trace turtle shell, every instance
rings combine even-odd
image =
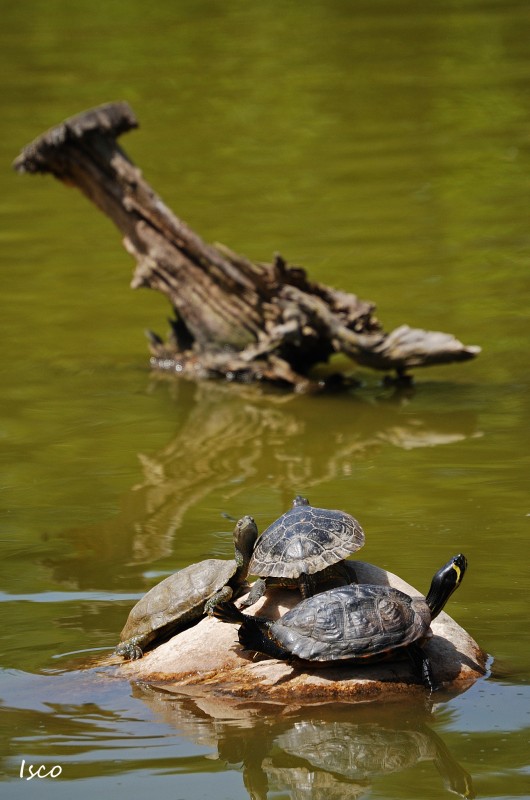
[[[250,573],[261,577],[292,578],[296,579],[302,574],[313,574],[341,561],[363,546],[365,539],[364,531],[358,521],[350,515],[342,511],[319,508],[305,504],[293,507],[267,528],[258,539],[254,549],[249,568]]]
[[[300,659],[311,661],[361,660],[374,659],[425,637],[430,627],[431,613],[424,599],[420,597],[411,597],[393,587],[365,584],[351,584],[314,595],[299,604],[270,626],[270,633],[276,642]]]
[[[185,624],[202,616],[205,602],[231,579],[236,571],[236,560],[206,559],[183,569],[167,577],[147,592],[132,609],[120,636],[122,642],[134,637],[145,637],[148,641],[155,638],[157,632],[161,631],[168,625],[177,627],[179,623]]]

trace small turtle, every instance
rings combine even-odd
[[[344,566],[344,559],[363,546],[365,539],[364,531],[357,520],[345,512],[314,507],[303,497],[297,495],[291,508],[265,530],[256,543],[249,567],[249,574],[259,576],[243,605],[247,607],[256,602],[270,585],[299,589],[304,599],[314,594],[318,584],[332,577],[342,577],[349,583],[355,580],[355,573]]]
[[[141,658],[145,648],[155,646],[168,639],[178,631],[199,621],[204,614],[211,613],[214,605],[221,601],[237,597],[247,588],[246,580],[251,552],[258,534],[254,519],[248,515],[238,520],[233,533],[236,560],[207,559],[189,566],[166,578],[147,592],[132,609],[120,636],[121,641],[115,650],[116,654],[132,660]]]
[[[231,603],[220,604],[214,610],[214,616],[223,621],[240,624],[239,641],[245,648],[294,663],[316,666],[320,664],[339,663],[361,664],[406,652],[429,691],[435,690],[429,659],[422,648],[422,643],[429,635],[431,622],[441,611],[455,589],[460,585],[467,567],[467,562],[463,554],[455,556],[435,574],[426,598],[410,596],[390,586],[367,584],[342,586],[323,592],[303,601],[276,621],[244,614]]]

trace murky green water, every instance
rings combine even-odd
[[[472,790],[480,797],[529,797],[528,574],[529,379],[530,17],[527,4],[516,0],[417,2],[214,2],[28,1],[3,3],[0,33],[2,342],[0,590],[2,797],[27,797],[27,765],[61,766],[60,776],[32,780],[42,798],[107,797],[211,798],[443,797]],[[217,718],[213,709],[117,682],[93,681],[79,671],[86,657],[113,646],[133,601],[165,574],[197,559],[230,554],[230,516],[252,513],[261,528],[280,514],[299,491],[319,505],[343,508],[357,515],[368,533],[363,556],[424,589],[434,569],[460,549],[468,556],[471,570],[448,610],[494,658],[492,676],[434,710],[323,707]],[[127,288],[133,266],[111,224],[78,194],[47,178],[16,177],[9,167],[19,148],[43,130],[84,108],[112,99],[128,99],[143,126],[122,143],[169,205],[208,240],[219,240],[259,261],[277,250],[321,280],[374,300],[387,329],[402,323],[449,331],[484,350],[478,361],[418,373],[415,390],[403,396],[381,386],[380,376],[359,369],[362,387],[351,395],[323,397],[268,396],[219,384],[168,383],[149,376],[143,328],[165,331],[165,299]]]

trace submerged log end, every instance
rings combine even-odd
[[[476,357],[481,351],[480,346],[465,345],[451,334],[437,331],[428,331],[403,325],[388,334],[381,336],[379,342],[374,345],[365,335],[357,338],[355,351],[352,355],[358,363],[378,370],[389,371],[395,370],[400,374],[413,368],[467,361]],[[347,353],[350,342],[346,341],[344,349]],[[365,339],[368,346],[362,346]]]
[[[394,362],[401,363],[406,368],[470,360],[475,357],[481,352],[481,348],[477,346],[466,346],[451,334],[443,332],[412,328],[407,325],[403,325],[393,331],[385,338],[382,348],[387,356]]]
[[[71,117],[42,134],[24,148],[14,162],[12,167],[19,173],[40,173],[52,172],[53,155],[60,150],[68,141],[79,140],[96,131],[113,139],[126,132],[139,126],[131,107],[124,101],[103,104]]]

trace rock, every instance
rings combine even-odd
[[[237,627],[211,618],[205,618],[195,626],[178,634],[137,661],[123,662],[114,667],[114,675],[136,681],[169,683],[172,689],[201,694],[210,693],[220,696],[245,698],[259,701],[299,703],[327,700],[350,701],[390,701],[426,692],[406,658],[358,666],[344,665],[302,669],[268,657],[242,650],[237,637]],[[464,629],[443,611],[432,624],[432,636],[425,645],[431,664],[434,677],[445,693],[456,694],[465,690],[486,672],[487,655]],[[301,600],[298,592],[283,590],[268,590],[267,595],[245,612],[276,619]],[[420,595],[418,591],[393,574],[367,563],[355,560],[355,568],[359,582],[392,586],[411,595]]]

